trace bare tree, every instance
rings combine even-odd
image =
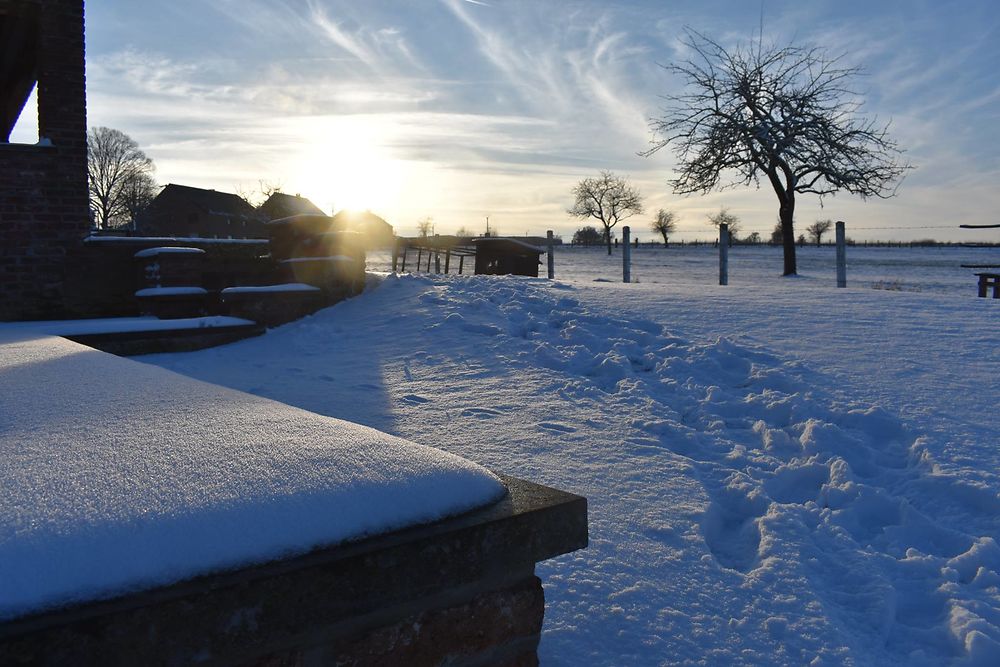
[[[833,223],[829,218],[825,220],[818,220],[806,228],[807,233],[813,238],[817,246],[821,245],[822,236],[832,227]]]
[[[457,231],[455,232],[455,236],[463,238],[470,238],[476,236],[473,232],[463,225],[459,227]]]
[[[651,230],[662,235],[665,247],[669,247],[668,236],[674,232],[676,228],[676,217],[674,213],[661,208],[658,211],[656,217],[651,224]]]
[[[434,227],[433,217],[427,216],[417,221],[417,228],[419,236],[423,237],[427,237],[433,233]]]
[[[258,208],[269,199],[272,195],[283,191],[283,184],[279,181],[270,181],[259,179],[257,188],[237,185],[235,189],[237,195],[253,207]]]
[[[132,138],[118,130],[105,127],[94,127],[87,133],[88,151],[88,182],[90,203],[97,225],[103,229],[124,224],[131,220],[132,209],[142,198],[134,195],[148,191],[150,184],[155,190],[155,182],[151,179],[155,168],[151,159],[147,157]]]
[[[626,178],[615,176],[611,171],[602,171],[598,177],[583,179],[573,189],[575,201],[572,207],[567,210],[570,215],[582,219],[593,217],[602,223],[604,239],[606,243],[608,256],[612,254],[612,241],[611,230],[619,222],[643,211],[641,196],[638,190],[630,185]]]
[[[697,32],[689,31],[685,43],[695,53],[692,59],[666,66],[667,70],[687,81],[688,92],[667,97],[671,105],[664,109],[665,115],[650,122],[654,135],[647,157],[671,143],[679,160],[678,176],[670,182],[676,193],[688,194],[738,186],[758,186],[763,179],[771,186],[778,199],[784,251],[784,275],[796,274],[793,220],[796,194],[815,194],[821,197],[843,190],[863,197],[892,197],[896,190],[890,187],[910,166],[899,161],[900,149],[888,136],[888,127],[858,115],[862,97],[850,87],[850,81],[860,72],[859,68],[843,66],[839,57],[831,57],[822,49],[791,46],[765,48],[760,44],[729,50]]]
[[[708,215],[708,220],[711,225],[716,228],[720,228],[722,224],[726,224],[728,229],[729,239],[729,245],[732,246],[740,227],[739,219],[736,215],[731,213],[727,208],[723,207],[717,213]]]
[[[603,235],[593,226],[586,226],[577,230],[572,237],[572,244],[577,245],[599,245],[603,240]]]
[[[782,223],[779,219],[771,233],[770,238],[769,245],[783,245],[783,234]]]
[[[127,179],[123,185],[121,192],[123,209],[127,217],[124,223],[134,230],[137,216],[148,207],[159,191],[159,186],[150,174],[143,172],[139,172]]]

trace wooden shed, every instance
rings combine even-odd
[[[472,240],[476,247],[475,274],[490,275],[501,275],[508,274],[537,277],[540,263],[540,257],[545,251],[540,248],[513,238],[491,237],[486,237]]]

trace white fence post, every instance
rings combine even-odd
[[[622,229],[622,250],[623,272],[623,283],[631,283],[630,266],[631,261],[630,227],[625,225]]]
[[[837,288],[846,288],[847,284],[846,277],[846,243],[845,224],[842,220],[835,223],[836,245],[836,256]]]
[[[548,229],[547,234],[547,271],[549,279],[554,279],[555,272],[554,267],[554,246],[553,231]]]
[[[729,235],[728,224],[720,224],[719,229],[719,284],[724,286],[728,284],[728,257]]]

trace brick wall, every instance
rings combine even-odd
[[[37,58],[39,136],[52,145],[0,144],[0,320],[37,319],[64,317],[68,312],[65,290],[67,280],[66,259],[80,244],[89,227],[87,183],[86,110],[84,56],[84,9],[82,0],[21,0],[2,2],[3,8],[14,11],[20,6],[37,7],[39,38]]]

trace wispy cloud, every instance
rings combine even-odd
[[[677,82],[657,65],[683,57],[682,27],[693,26],[730,45],[757,39],[760,7],[711,1],[701,4],[639,0],[633,3],[448,0],[419,3],[359,3],[348,0],[222,0],[208,4],[176,0],[155,16],[137,2],[112,9],[99,3],[88,8],[88,74],[90,122],[119,127],[135,135],[157,161],[161,178],[220,188],[267,179],[284,181],[290,189],[305,188],[288,180],[296,160],[316,160],[325,153],[369,151],[367,166],[383,165],[393,176],[398,195],[387,215],[406,221],[433,214],[445,229],[488,214],[518,230],[548,228],[569,230],[574,223],[564,215],[570,186],[581,177],[606,167],[630,176],[646,195],[649,209],[663,206],[681,211],[682,228],[701,229],[706,212],[726,203],[743,216],[747,228],[770,229],[775,205],[767,191],[738,190],[704,197],[677,198],[665,189],[674,159],[667,150],[648,160],[635,156],[648,142],[647,118],[657,114],[661,94],[676,91]],[[842,196],[828,201],[824,212],[809,197],[800,201],[800,219],[832,215],[902,224],[945,218],[956,223],[998,206],[989,186],[1000,176],[1000,159],[993,148],[999,138],[1000,79],[991,67],[1000,59],[1000,12],[981,2],[844,5],[833,0],[810,3],[770,0],[765,4],[764,41],[817,43],[866,66],[866,112],[893,122],[893,132],[921,168],[910,176],[896,201],[864,203]],[[331,175],[317,199],[343,200],[342,187]]]

